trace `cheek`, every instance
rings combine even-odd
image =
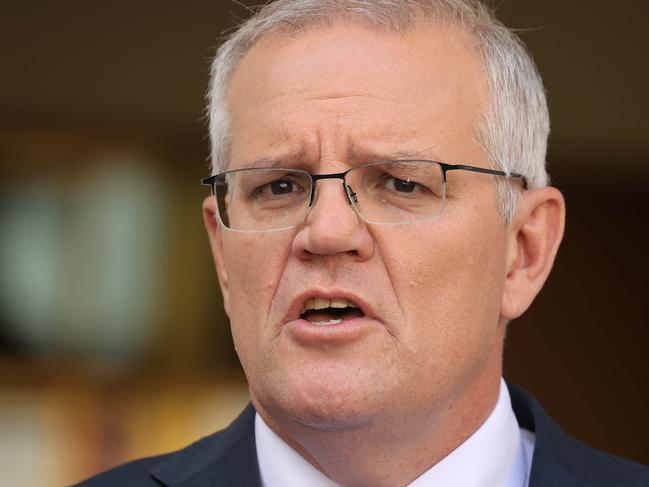
[[[228,277],[228,286],[230,298],[230,319],[236,341],[237,335],[252,331],[251,336],[258,336],[260,328],[264,326],[270,306],[283,272],[290,247],[290,236],[285,232],[275,233],[232,233],[224,236],[224,261]]]
[[[422,226],[410,234],[404,232],[400,238],[395,233],[386,239],[382,249],[385,264],[393,289],[408,323],[408,329],[401,330],[414,347],[426,347],[445,354],[449,350],[474,349],[487,334],[495,332],[498,320],[504,275],[504,240],[500,234],[501,226],[492,226],[492,222],[476,219],[459,225],[448,222],[438,222],[433,226]]]

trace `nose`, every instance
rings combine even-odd
[[[366,224],[356,213],[351,205],[340,180],[319,180],[315,189],[315,199],[305,220],[298,230],[293,242],[292,250],[295,255],[304,260],[314,259],[320,256],[349,254],[354,260],[362,261],[370,258],[374,251],[374,240],[369,232]]]

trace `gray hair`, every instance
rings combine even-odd
[[[486,152],[493,166],[508,173],[518,173],[527,176],[530,189],[548,185],[545,159],[549,132],[549,117],[543,84],[532,58],[519,38],[496,18],[494,11],[479,0],[278,0],[264,6],[245,22],[221,45],[213,62],[208,97],[208,108],[212,166],[215,173],[225,169],[229,155],[230,120],[226,104],[229,83],[238,64],[256,42],[266,34],[276,31],[294,32],[315,25],[327,25],[336,19],[344,18],[369,27],[402,34],[418,25],[436,20],[456,25],[468,34],[482,60],[485,78],[491,94],[490,100],[475,128],[475,139]],[[506,178],[496,178],[498,206],[505,224],[511,222],[516,208],[519,193]]]

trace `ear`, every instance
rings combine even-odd
[[[517,318],[528,308],[544,284],[551,270],[564,232],[565,216],[565,203],[562,195],[556,188],[547,187],[524,192],[521,196],[514,219],[508,231],[508,249],[507,272],[501,310],[501,317],[507,320]]]
[[[229,295],[227,273],[224,264],[223,252],[222,231],[220,223],[217,214],[216,201],[214,197],[210,196],[205,199],[202,206],[204,223],[206,228],[219,282],[223,297],[225,311],[229,316]]]

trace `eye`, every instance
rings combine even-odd
[[[420,183],[414,181],[412,177],[406,176],[398,177],[392,174],[386,173],[382,176],[381,185],[384,189],[393,193],[405,195],[413,195],[420,193],[425,187]]]
[[[275,195],[289,194],[295,190],[294,183],[288,180],[277,180],[270,183],[269,186],[270,191]]]
[[[295,202],[304,198],[309,192],[311,180],[307,173],[282,169],[274,169],[257,168],[232,172],[236,178],[233,182],[233,186],[236,190],[236,197],[247,202],[280,204],[280,202]]]
[[[305,183],[289,175],[283,175],[283,176],[264,182],[259,182],[255,185],[254,196],[256,199],[276,200],[296,197],[306,192]]]
[[[388,185],[391,185],[395,191],[399,192],[408,193],[412,193],[417,189],[418,183],[408,180],[404,180],[392,177],[390,177],[389,180]]]

